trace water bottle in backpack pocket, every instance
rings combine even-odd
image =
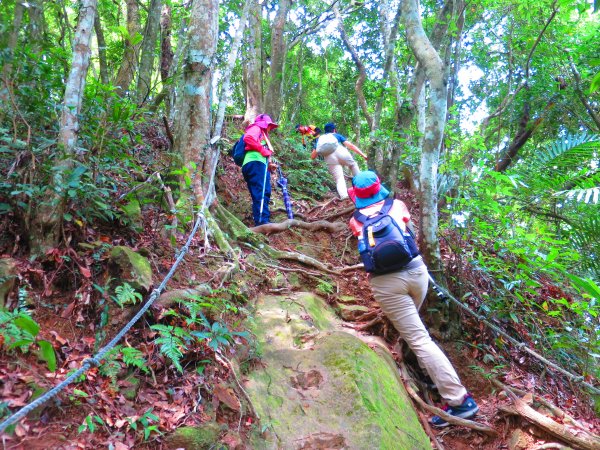
[[[362,236],[359,240],[359,252],[366,271],[375,274],[383,274],[402,269],[415,257],[419,254],[414,237],[408,229],[403,230],[388,213],[393,203],[393,197],[386,200],[381,210],[374,217],[368,217],[356,211],[353,217],[363,225]]]

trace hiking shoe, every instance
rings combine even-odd
[[[479,411],[479,407],[473,399],[470,394],[467,394],[464,399],[463,404],[456,406],[445,405],[443,408],[444,411],[453,416],[465,419],[468,419],[474,416]],[[439,416],[435,416],[430,420],[431,424],[437,427],[444,427],[449,425],[449,422],[443,419]]]

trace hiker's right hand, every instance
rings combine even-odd
[[[268,167],[269,172],[274,173],[277,169],[277,164],[272,162],[269,162]]]

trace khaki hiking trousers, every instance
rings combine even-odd
[[[420,267],[416,258],[409,264],[416,267],[393,273],[371,277],[370,282],[374,296],[383,311],[415,354],[421,367],[427,372],[437,387],[440,394],[449,405],[456,406],[462,404],[464,397],[467,393],[451,363],[438,346],[432,340],[419,315],[419,310],[425,298],[428,286],[428,275],[426,266],[422,261]]]
[[[350,168],[353,176],[357,175],[360,171],[359,167],[346,147],[344,147],[341,143],[334,152],[324,158],[330,172],[336,184],[336,189],[341,200],[348,198],[348,193],[343,171],[343,167],[345,166]]]

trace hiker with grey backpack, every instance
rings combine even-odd
[[[452,364],[430,336],[419,315],[419,310],[423,303],[428,289],[429,279],[427,268],[418,250],[415,238],[408,226],[410,214],[404,202],[389,196],[389,191],[381,184],[377,175],[372,171],[362,171],[353,177],[353,186],[348,192],[355,204],[356,210],[350,221],[349,226],[354,236],[358,237],[358,250],[365,268],[369,275],[369,282],[374,296],[383,311],[416,356],[420,365],[432,379],[442,397],[447,404],[444,408],[448,414],[465,419],[473,417],[480,409],[462,384]],[[430,420],[434,426],[444,427],[450,424],[439,416],[435,416]]]
[[[352,156],[349,151],[350,150],[358,154],[365,159],[367,159],[366,155],[350,142],[342,135],[338,133],[334,123],[330,122],[324,126],[325,133],[318,138],[316,146],[311,155],[313,160],[319,156],[323,157],[328,167],[329,172],[333,177],[340,200],[344,200],[348,198],[348,193],[343,168],[348,167],[352,172],[353,176],[357,174],[360,170],[358,165]]]

